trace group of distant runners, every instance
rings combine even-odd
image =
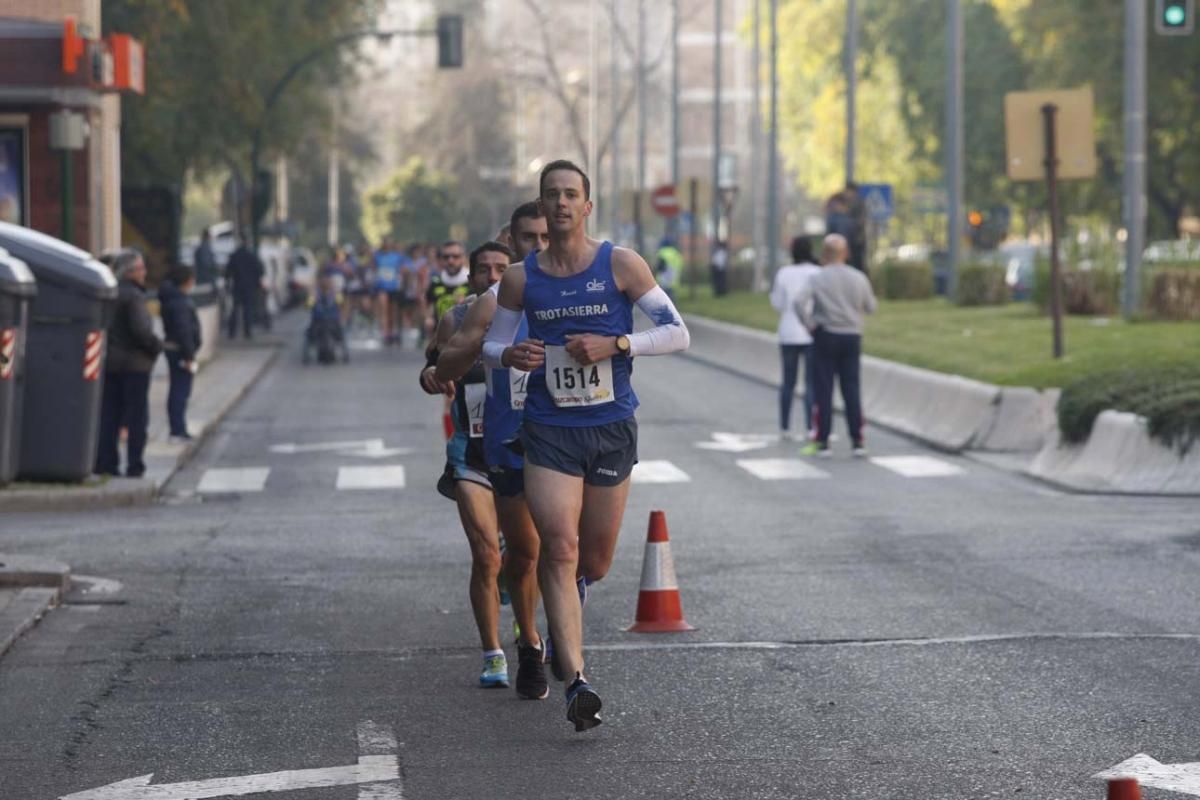
[[[400,344],[408,337],[420,342],[432,328],[434,320],[468,293],[465,249],[461,242],[450,240],[438,246],[415,244],[402,247],[389,237],[374,252],[364,243],[356,253],[348,246],[331,248],[331,257],[320,268],[317,287],[309,305],[321,303],[336,307],[335,320],[343,326],[353,325],[359,317],[365,318],[379,333],[386,345]]]
[[[524,699],[545,699],[550,693],[544,664],[565,686],[567,719],[581,732],[601,724],[601,699],[584,674],[582,611],[591,585],[605,576],[612,562],[637,454],[636,396],[630,383],[634,357],[683,351],[689,344],[688,330],[668,294],[659,287],[647,262],[634,251],[586,236],[586,222],[592,210],[589,176],[570,161],[553,161],[541,171],[538,200],[517,207],[506,230],[469,252],[466,284],[473,297],[435,309],[437,324],[419,380],[425,392],[453,397],[453,432],[447,444],[447,465],[438,490],[455,501],[472,553],[470,596],[483,651],[482,687],[509,687],[508,667],[499,631],[500,577],[502,569],[517,628],[515,692]],[[634,304],[652,320],[650,329],[633,333]],[[540,595],[549,629],[543,637],[536,617]]]

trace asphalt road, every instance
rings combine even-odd
[[[740,453],[696,447],[717,433],[762,434],[774,430],[774,395],[763,386],[681,357],[641,360],[636,369],[643,461],[670,462],[688,481],[635,484],[612,573],[593,589],[586,615],[589,673],[605,701],[605,725],[580,735],[566,722],[559,685],[543,703],[476,688],[480,660],[466,591],[468,552],[453,507],[432,489],[442,464],[440,405],[417,388],[418,354],[358,350],[351,365],[303,367],[294,351],[281,358],[168,488],[168,501],[148,509],[0,517],[0,550],[52,556],[110,582],[54,611],[0,661],[0,799],[47,800],[153,773],[151,786],[360,764],[358,758],[394,752],[399,776],[383,783],[293,790],[296,800],[517,798],[1100,798],[1105,788],[1089,776],[1141,751],[1169,764],[1200,757],[1200,505],[1194,500],[1073,496],[872,429],[868,435],[873,457],[917,456],[916,462],[853,460],[843,439],[832,461],[800,462],[795,445],[774,443]],[[649,510],[666,511],[686,616],[698,630],[678,635],[630,635]],[[126,787],[103,797],[185,797],[184,789],[141,795]],[[354,481],[400,482],[404,488],[352,489]],[[907,477],[895,468],[948,474]],[[659,463],[647,475],[679,474]]]

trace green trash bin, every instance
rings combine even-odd
[[[36,284],[32,274],[24,263],[0,248],[0,487],[14,480],[17,472],[20,451],[22,404],[25,377],[24,360],[27,323],[30,300],[36,293]]]
[[[115,308],[118,286],[110,270],[86,252],[60,240],[23,227],[0,222],[0,246],[27,265],[37,282],[37,294],[30,306],[25,364],[25,386],[17,478],[30,480],[70,482],[82,481],[92,473],[97,449],[104,366],[105,333]]]

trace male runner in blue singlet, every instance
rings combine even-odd
[[[519,438],[528,374],[517,370],[489,369],[484,415],[483,443],[496,509],[506,546],[503,567],[519,632],[517,644],[518,666],[515,687],[519,697],[543,700],[549,692],[544,669],[545,649],[538,631],[536,616],[538,597],[536,572],[540,542],[524,498],[523,451]],[[440,351],[435,376],[439,382],[457,380],[467,373],[480,357],[484,336],[496,309],[497,284],[472,303],[459,329]],[[536,202],[528,202],[516,208],[507,227],[518,260],[549,245],[547,225]]]
[[[484,345],[484,360],[490,367],[508,367],[529,372],[522,434],[527,502],[541,539],[539,581],[557,657],[567,677],[567,716],[578,732],[600,725],[600,698],[583,676],[581,598],[575,581],[578,574],[597,581],[610,568],[629,490],[629,478],[637,458],[636,396],[630,382],[633,356],[679,352],[689,345],[688,331],[670,298],[656,283],[649,265],[635,252],[587,237],[585,225],[592,209],[589,178],[570,161],[553,161],[542,170],[539,201],[549,226],[550,246],[508,269],[500,285],[497,308]],[[632,333],[632,308],[635,303],[657,326],[636,334]],[[530,337],[513,345],[524,311]]]
[[[483,416],[486,376],[482,363],[467,371],[457,381],[438,381],[434,375],[437,348],[445,345],[462,322],[469,307],[463,303],[447,307],[439,324],[429,363],[421,374],[420,385],[430,394],[442,393],[453,398],[454,432],[447,444],[447,470],[438,484],[439,492],[456,502],[471,551],[470,598],[482,646],[484,663],[479,685],[486,688],[509,686],[508,669],[498,630],[500,599],[497,581],[501,562],[499,528],[483,451]],[[470,254],[469,276],[471,289],[486,297],[489,287],[497,282],[510,263],[513,254],[508,248],[496,242],[486,242]],[[544,696],[548,692],[543,671],[539,695]]]

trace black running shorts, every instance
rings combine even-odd
[[[527,462],[558,472],[583,478],[586,484],[607,487],[619,485],[629,477],[637,460],[637,423],[635,418],[630,418],[600,425],[584,427],[563,427],[535,423],[525,418],[521,433]]]
[[[509,467],[492,465],[488,471],[488,477],[495,494],[503,498],[515,498],[524,495],[524,475],[522,467]]]

